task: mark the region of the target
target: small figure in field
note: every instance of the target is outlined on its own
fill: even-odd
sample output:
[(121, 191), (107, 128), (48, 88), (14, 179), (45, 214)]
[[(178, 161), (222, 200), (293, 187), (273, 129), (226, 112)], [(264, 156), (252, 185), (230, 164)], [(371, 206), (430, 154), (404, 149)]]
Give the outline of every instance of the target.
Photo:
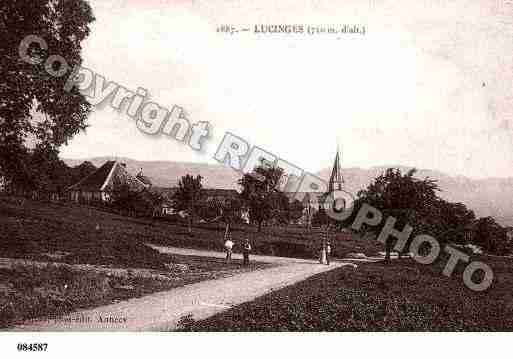
[(234, 243), (231, 239), (231, 236), (228, 235), (224, 238), (226, 238), (224, 245), (226, 253), (226, 260), (229, 264), (231, 262), (233, 249)]
[(244, 240), (242, 251), (243, 253), (243, 265), (245, 266), (249, 265), (249, 254), (251, 250), (251, 246), (248, 238)]

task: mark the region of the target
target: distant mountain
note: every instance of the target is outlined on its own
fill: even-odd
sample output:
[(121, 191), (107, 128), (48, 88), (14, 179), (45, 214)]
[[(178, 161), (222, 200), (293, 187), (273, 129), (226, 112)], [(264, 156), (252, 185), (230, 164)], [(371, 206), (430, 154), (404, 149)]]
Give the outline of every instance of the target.
[[(449, 201), (464, 203), (475, 212), (477, 216), (493, 216), (500, 223), (507, 226), (513, 226), (513, 178), (500, 178), (472, 179), (460, 176), (451, 176), (437, 171), (427, 170), (419, 170), (415, 177), (422, 178), (429, 177), (437, 180), (442, 191), (439, 195)], [(87, 160), (98, 167), (108, 160), (116, 159), (125, 163), (129, 171), (133, 173), (137, 172), (142, 168), (144, 174), (150, 178), (154, 185), (162, 187), (171, 187), (175, 186), (179, 178), (185, 174), (200, 175), (204, 176), (204, 187), (209, 188), (217, 188), (238, 189), (237, 182), (241, 175), (229, 167), (218, 165), (164, 161), (139, 161), (126, 158), (99, 157), (78, 160), (74, 159), (63, 159), (70, 166), (76, 166)], [(384, 172), (386, 168), (393, 167), (406, 171), (411, 167), (397, 166), (381, 166), (367, 169), (355, 168), (346, 168), (342, 170), (347, 190), (355, 194), (369, 184), (372, 179)], [(332, 169), (325, 169), (316, 174), (327, 180)]]

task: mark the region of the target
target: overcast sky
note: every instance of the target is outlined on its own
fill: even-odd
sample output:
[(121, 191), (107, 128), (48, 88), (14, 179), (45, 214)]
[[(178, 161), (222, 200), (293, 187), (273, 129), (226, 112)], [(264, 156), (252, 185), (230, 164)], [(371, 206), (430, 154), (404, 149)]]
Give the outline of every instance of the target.
[[(169, 138), (143, 135), (132, 120), (107, 108), (97, 109), (90, 115), (88, 132), (76, 136), (62, 151), (62, 156), (70, 158), (111, 155), (146, 160), (209, 162), (225, 131), (230, 131), (313, 173), (332, 164), (337, 138), (343, 149), (342, 167), (365, 167), (393, 164), (413, 166), (473, 177), (513, 177), (513, 1), (455, 1), (451, 0), (411, 1), (283, 1), (234, 1), (96, 0), (91, 2), (96, 18), (91, 35), (84, 45), (84, 65), (129, 88), (144, 87), (150, 91), (152, 99), (164, 106), (182, 105), (191, 121), (210, 121), (215, 135), (208, 142), (207, 153), (199, 154)], [(366, 35), (320, 36), (292, 35), (218, 34), (215, 30), (220, 23), (252, 27), (256, 24), (357, 24), (366, 26)]]

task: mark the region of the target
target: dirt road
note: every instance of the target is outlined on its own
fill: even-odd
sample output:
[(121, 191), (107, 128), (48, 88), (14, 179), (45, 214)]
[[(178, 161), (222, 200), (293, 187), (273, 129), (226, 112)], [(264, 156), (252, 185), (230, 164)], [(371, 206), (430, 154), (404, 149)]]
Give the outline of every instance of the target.
[[(175, 328), (180, 318), (191, 313), (194, 319), (203, 319), (238, 304), (252, 300), (269, 292), (298, 282), (318, 273), (334, 269), (343, 265), (356, 266), (350, 263), (334, 262), (329, 266), (320, 264), (313, 260), (296, 259), (265, 256), (252, 256), (252, 260), (267, 262), (280, 263), (276, 267), (238, 274), (227, 278), (205, 281), (146, 296), (92, 309), (79, 311), (60, 318), (31, 322), (15, 327), (14, 330), (31, 331), (130, 331), (171, 330)], [(214, 257), (224, 256), (224, 253), (179, 248), (157, 247), (162, 252), (190, 255), (202, 255)]]

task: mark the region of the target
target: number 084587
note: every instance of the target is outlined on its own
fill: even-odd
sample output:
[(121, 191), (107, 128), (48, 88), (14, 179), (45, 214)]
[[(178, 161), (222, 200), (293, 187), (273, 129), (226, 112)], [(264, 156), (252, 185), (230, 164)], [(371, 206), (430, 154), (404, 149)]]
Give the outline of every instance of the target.
[(48, 346), (48, 344), (46, 343), (29, 343), (31, 344), (25, 343), (18, 343), (17, 347), (18, 351), (46, 351)]

